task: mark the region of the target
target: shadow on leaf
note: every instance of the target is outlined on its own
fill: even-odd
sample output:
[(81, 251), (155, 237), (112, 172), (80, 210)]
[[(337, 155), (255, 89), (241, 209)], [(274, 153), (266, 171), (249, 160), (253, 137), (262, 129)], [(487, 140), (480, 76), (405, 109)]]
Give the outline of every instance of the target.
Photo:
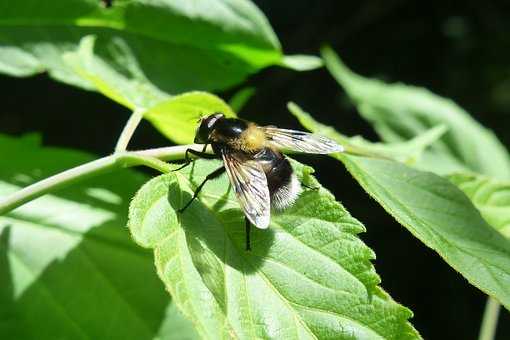
[[(0, 252), (1, 289), (2, 321), (0, 325), (0, 335), (5, 338), (42, 339), (69, 338), (111, 338), (134, 339), (153, 339), (160, 331), (170, 299), (154, 271), (151, 251), (130, 247), (131, 242), (126, 231), (108, 222), (87, 232), (80, 243), (66, 254), (65, 258), (52, 261), (30, 285), (21, 291), (19, 297), (14, 297), (13, 288), (15, 277), (9, 268), (9, 262), (23, 262), (23, 258), (9, 250), (9, 228), (5, 228), (1, 235)], [(26, 275), (31, 275), (29, 265), (25, 266)], [(178, 333), (176, 339), (183, 339)], [(182, 330), (178, 323), (177, 330)], [(117, 234), (114, 240), (112, 234)]]
[[(216, 263), (223, 272), (223, 263), (241, 272), (247, 274), (257, 271), (263, 259), (268, 252), (274, 238), (274, 230), (262, 230), (252, 227), (251, 238), (252, 251), (245, 250), (245, 227), (244, 216), (240, 210), (233, 208), (222, 210), (228, 197), (228, 189), (220, 199), (214, 204), (212, 208), (207, 206), (197, 198), (183, 213), (178, 214), (180, 224), (183, 228), (194, 264), (204, 279), (212, 269), (210, 267), (211, 263)], [(191, 193), (181, 190), (176, 182), (170, 184), (168, 192), (168, 200), (173, 209), (177, 211), (192, 198)]]

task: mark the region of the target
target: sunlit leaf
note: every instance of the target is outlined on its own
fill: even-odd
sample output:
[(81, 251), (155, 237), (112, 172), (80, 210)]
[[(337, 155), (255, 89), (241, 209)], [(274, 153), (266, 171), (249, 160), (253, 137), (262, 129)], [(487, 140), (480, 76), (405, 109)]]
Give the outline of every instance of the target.
[(131, 204), (129, 224), (133, 237), (140, 245), (154, 249), (158, 273), (180, 309), (194, 322), (196, 328), (204, 338), (214, 339), (223, 337), (245, 339), (263, 338), (294, 339), (415, 339), (420, 337), (407, 321), (412, 314), (409, 310), (397, 304), (377, 286), (379, 279), (370, 261), (375, 255), (356, 235), (365, 229), (323, 188), (309, 175), (310, 169), (293, 162), (296, 171), (301, 179), (318, 189), (304, 191), (296, 204), (283, 214), (273, 214), (269, 230), (252, 230), (252, 251), (245, 251), (244, 219), (225, 176), (206, 184), (200, 196), (183, 214), (175, 214), (191, 197), (192, 191), (209, 173), (220, 166), (219, 161), (196, 161), (191, 169), (160, 176), (148, 182), (137, 194)]
[[(76, 51), (80, 39), (91, 34), (97, 36), (96, 53), (111, 72), (119, 72), (129, 78), (134, 74), (136, 81), (144, 79), (161, 92), (173, 95), (192, 90), (214, 90), (223, 89), (238, 83), (251, 74), (267, 66), (283, 64), (284, 57), (278, 40), (262, 12), (249, 0), (168, 0), (148, 1), (144, 0), (114, 1), (111, 8), (104, 8), (101, 0), (55, 0), (49, 1), (25, 0), (21, 1), (4, 1), (0, 3), (0, 71), (14, 76), (25, 76), (46, 71), (54, 78), (69, 83), (89, 88), (93, 85), (75, 73), (62, 59), (63, 53)], [(302, 60), (297, 66), (304, 69)], [(307, 68), (314, 66), (309, 60)]]
[[(154, 272), (151, 254), (134, 245), (125, 226), (128, 202), (133, 193), (147, 178), (131, 170), (86, 180), (51, 195), (44, 196), (0, 217), (0, 339), (152, 339), (159, 338), (180, 340), (196, 338), (196, 333), (170, 302), (170, 298)], [(37, 138), (27, 137), (20, 139), (0, 136), (0, 152), (3, 160), (0, 169), (0, 198), (34, 182), (63, 170), (91, 160), (91, 156), (81, 152), (40, 146)]]
[(472, 284), (499, 301), (508, 309), (510, 308), (510, 242), (485, 222), (481, 215), (466, 195), (446, 179), (431, 173), (416, 170), (396, 162), (345, 155), (339, 156), (349, 171), (372, 197), (379, 203), (398, 221), (425, 244), (437, 252), (446, 262), (460, 273)]
[(216, 96), (205, 92), (189, 92), (163, 101), (144, 112), (144, 118), (148, 119), (159, 131), (170, 139), (181, 144), (193, 143), (198, 122), (201, 118), (217, 112), (223, 113), (228, 117), (235, 117), (236, 115), (226, 103)]
[(444, 136), (435, 143), (425, 153), (418, 166), (423, 169), (435, 172), (442, 175), (462, 171), (468, 171), (480, 173), (502, 179), (510, 179), (510, 160), (509, 153), (493, 133), (479, 124), (463, 109), (452, 101), (436, 95), (425, 89), (401, 84), (388, 84), (378, 80), (366, 78), (356, 74), (347, 68), (333, 51), (329, 48), (323, 48), (322, 53), (327, 68), (355, 103), (360, 114), (372, 124), (378, 133), (385, 142), (401, 142), (411, 139), (436, 126), (443, 125), (448, 129)]

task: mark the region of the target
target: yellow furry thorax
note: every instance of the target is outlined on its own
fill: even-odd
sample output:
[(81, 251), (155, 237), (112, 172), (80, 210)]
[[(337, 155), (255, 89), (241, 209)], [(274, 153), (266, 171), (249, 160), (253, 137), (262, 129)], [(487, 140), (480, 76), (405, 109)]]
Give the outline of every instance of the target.
[(243, 151), (248, 153), (252, 153), (257, 152), (266, 146), (266, 136), (263, 130), (258, 128), (259, 127), (251, 122), (246, 129), (241, 134), (238, 138), (224, 138), (223, 136), (213, 133), (211, 136), (213, 140), (224, 143), (232, 147), (233, 149)]
[(242, 133), (240, 137), (243, 151), (256, 151), (261, 149), (265, 146), (266, 140), (265, 133), (254, 124), (250, 124), (246, 130)]

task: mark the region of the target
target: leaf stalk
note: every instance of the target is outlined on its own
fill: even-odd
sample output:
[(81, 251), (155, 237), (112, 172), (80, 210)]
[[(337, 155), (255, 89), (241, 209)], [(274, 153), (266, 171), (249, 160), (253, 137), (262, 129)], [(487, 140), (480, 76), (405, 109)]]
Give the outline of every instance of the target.
[(128, 145), (136, 129), (143, 118), (143, 114), (144, 110), (142, 109), (135, 109), (132, 113), (122, 131), (115, 147), (115, 153), (120, 152), (126, 151)]
[(22, 205), (43, 195), (57, 190), (87, 178), (99, 175), (113, 170), (138, 166), (146, 166), (162, 173), (167, 173), (174, 168), (164, 161), (183, 159), (186, 149), (190, 148), (198, 151), (202, 150), (202, 145), (193, 144), (189, 145), (184, 145), (151, 149), (136, 151), (124, 151), (89, 162), (67, 170), (42, 180), (13, 193), (0, 200), (0, 216)]
[(497, 300), (491, 297), (488, 297), (487, 300), (484, 313), (478, 340), (493, 340), (495, 337), (498, 321), (499, 313), (501, 305)]

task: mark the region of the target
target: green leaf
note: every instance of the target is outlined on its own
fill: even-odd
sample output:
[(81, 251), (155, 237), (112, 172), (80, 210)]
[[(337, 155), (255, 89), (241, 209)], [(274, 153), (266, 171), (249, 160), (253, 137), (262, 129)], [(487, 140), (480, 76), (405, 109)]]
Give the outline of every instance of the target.
[[(139, 74), (160, 91), (171, 95), (193, 90), (215, 90), (224, 89), (240, 82), (249, 75), (267, 66), (282, 64), (283, 56), (279, 42), (263, 13), (249, 0), (196, 0), (191, 5), (189, 0), (166, 0), (150, 1), (144, 0), (114, 1), (112, 8), (104, 8), (99, 0), (55, 0), (44, 2), (37, 0), (26, 0), (13, 2), (5, 1), (0, 4), (0, 71), (15, 76), (25, 76), (46, 71), (54, 78), (68, 83), (90, 88), (91, 84), (75, 74), (62, 58), (63, 53), (75, 51), (81, 38), (91, 34), (98, 36), (96, 52), (106, 65), (117, 72), (130, 73), (124, 64), (126, 59), (135, 61)], [(118, 46), (127, 46), (128, 56), (118, 52)]]
[(484, 176), (473, 174), (453, 174), (447, 178), (460, 188), (472, 201), (476, 207), (480, 210), (481, 214), (489, 224), (508, 238), (510, 238), (510, 182), (505, 182), (492, 179)]
[(510, 242), (486, 223), (467, 196), (450, 182), (434, 174), (413, 169), (401, 164), (389, 161), (343, 155), (338, 156), (350, 172), (368, 193), (382, 205), (389, 213), (415, 236), (439, 254), (446, 262), (460, 273), (472, 284), (499, 301), (508, 309), (510, 308)]
[(197, 126), (197, 122), (200, 118), (219, 111), (229, 117), (236, 117), (236, 115), (225, 102), (216, 96), (205, 92), (196, 92), (190, 92), (170, 98), (152, 107), (144, 112), (144, 118), (150, 121), (161, 133), (177, 143), (186, 144), (193, 143)]
[(463, 109), (452, 101), (436, 95), (425, 89), (401, 84), (387, 84), (375, 79), (365, 78), (354, 73), (346, 67), (334, 52), (329, 48), (323, 48), (322, 54), (327, 68), (355, 103), (361, 115), (371, 123), (384, 141), (389, 142), (401, 142), (412, 138), (438, 125), (445, 125), (448, 129), (447, 133), (426, 152), (418, 167), (441, 174), (470, 171), (480, 173), (500, 179), (510, 179), (510, 160), (508, 152), (493, 133), (479, 124)]
[[(154, 272), (150, 253), (139, 248), (131, 241), (125, 225), (128, 205), (131, 195), (146, 177), (132, 171), (124, 171), (87, 180), (51, 195), (44, 196), (0, 217), (0, 339), (156, 339), (191, 339), (197, 337), (191, 325), (176, 309)], [(0, 169), (0, 196), (4, 196), (36, 181), (66, 169), (91, 160), (91, 156), (81, 152), (40, 146), (37, 138), (27, 137), (19, 139), (0, 136), (0, 153), (4, 161)]]
[(130, 209), (129, 227), (136, 242), (145, 247), (154, 248), (157, 271), (180, 310), (194, 322), (196, 328), (204, 338), (215, 339), (223, 337), (244, 339), (265, 338), (292, 339), (415, 339), (420, 337), (406, 320), (412, 315), (409, 310), (397, 304), (377, 286), (379, 279), (370, 261), (375, 255), (356, 235), (364, 230), (363, 226), (355, 219), (324, 189), (309, 174), (311, 169), (293, 162), (296, 173), (319, 189), (304, 191), (295, 205), (283, 214), (273, 214), (270, 228), (266, 230), (252, 230), (252, 251), (245, 251), (244, 217), (234, 197), (226, 175), (206, 184), (197, 200), (182, 214), (175, 214), (191, 197), (192, 191), (211, 172), (222, 164), (218, 161), (197, 160), (189, 171), (183, 170), (154, 178), (142, 187), (133, 200)]
[[(89, 81), (102, 93), (117, 102), (133, 110), (138, 110), (143, 113), (144, 118), (149, 120), (162, 134), (175, 142), (183, 144), (192, 143), (194, 138), (197, 120), (214, 112), (222, 112), (229, 117), (237, 116), (224, 101), (215, 95), (204, 92), (195, 91), (171, 97), (161, 92), (143, 78), (134, 66), (130, 77), (127, 77), (105, 65), (102, 61), (93, 54), (93, 49), (95, 37), (87, 36), (81, 40), (79, 51), (65, 54), (64, 59), (74, 68), (76, 72)], [(125, 66), (134, 65), (134, 61), (126, 59)]]
[(288, 102), (288, 110), (294, 115), (305, 128), (314, 133), (329, 137), (345, 147), (346, 151), (350, 153), (364, 155), (370, 155), (375, 157), (391, 159), (409, 164), (413, 164), (417, 162), (426, 148), (432, 144), (446, 132), (445, 126), (437, 126), (408, 141), (395, 143), (375, 143), (367, 140), (360, 136), (348, 137), (338, 132), (333, 128), (317, 121), (308, 113), (302, 110), (299, 106), (292, 102)]
[(141, 110), (152, 106), (170, 97), (169, 95), (161, 91), (147, 79), (139, 67), (130, 48), (122, 41), (115, 40), (111, 43), (116, 49), (116, 58), (123, 61), (123, 72), (113, 68), (100, 58), (94, 54), (94, 45), (96, 40), (96, 36), (87, 36), (80, 40), (78, 51), (64, 53), (63, 58), (68, 65), (80, 76), (85, 80), (91, 83), (95, 89), (111, 99), (133, 110)]

